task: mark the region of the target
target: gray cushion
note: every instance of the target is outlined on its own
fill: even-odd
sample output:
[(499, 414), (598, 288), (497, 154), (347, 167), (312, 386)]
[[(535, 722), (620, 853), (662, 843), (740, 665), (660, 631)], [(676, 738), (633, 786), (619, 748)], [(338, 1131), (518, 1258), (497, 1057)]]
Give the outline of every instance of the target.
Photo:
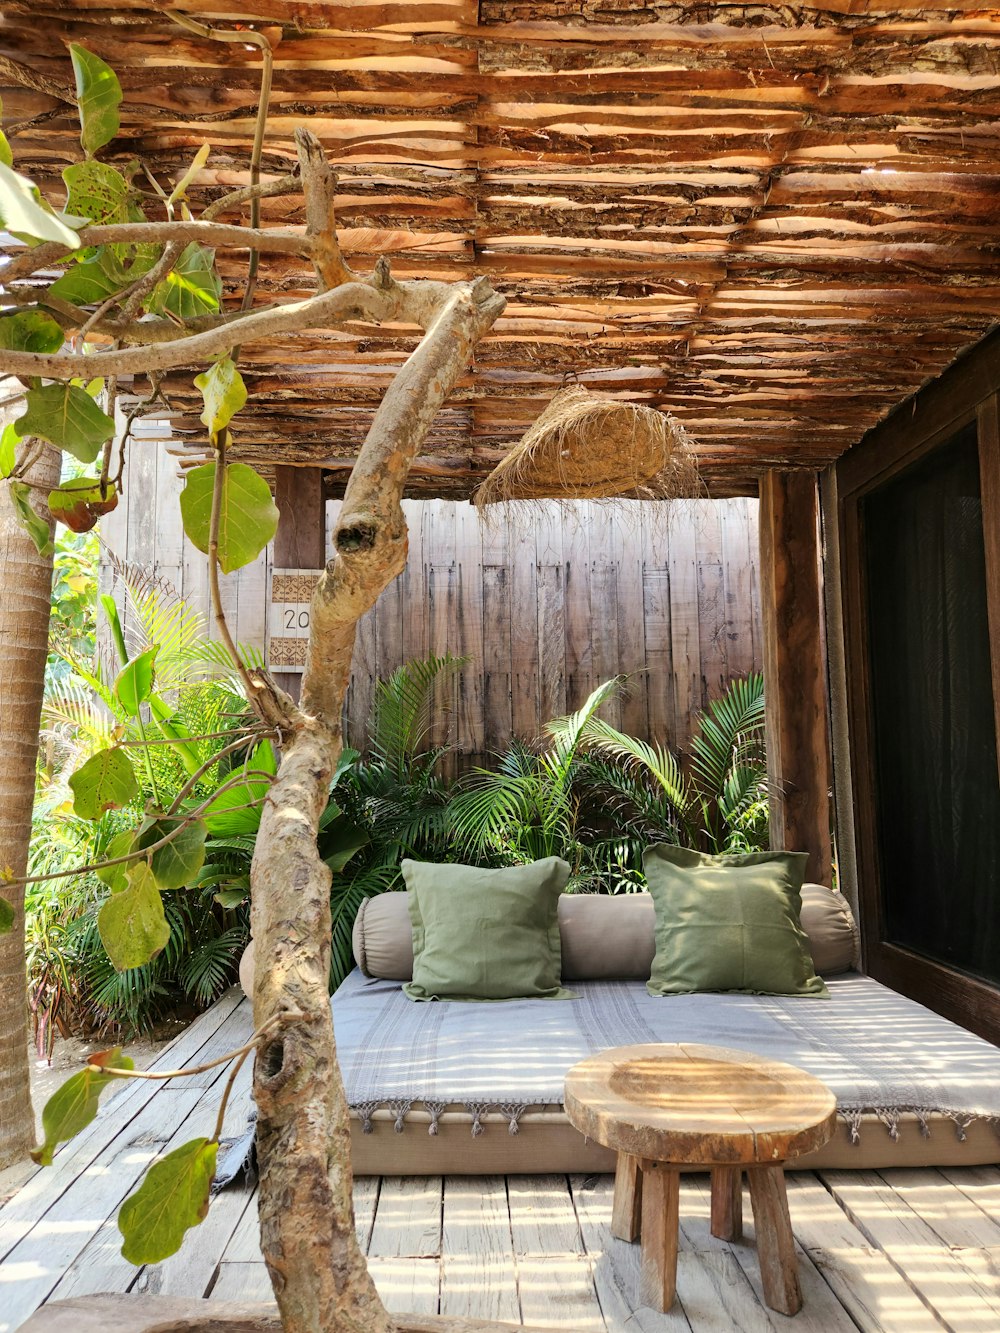
[[(647, 893), (621, 895), (562, 894), (558, 901), (558, 919), (562, 951), (562, 977), (565, 981), (628, 979), (647, 980), (655, 951), (653, 902)], [(365, 975), (389, 980), (410, 981), (413, 967), (412, 929), (406, 892), (382, 894), (365, 902), (354, 925), (354, 957)], [(816, 972), (820, 975), (832, 975), (851, 970), (857, 961), (857, 931), (849, 905), (843, 896), (821, 885), (803, 885), (801, 923), (807, 935)]]

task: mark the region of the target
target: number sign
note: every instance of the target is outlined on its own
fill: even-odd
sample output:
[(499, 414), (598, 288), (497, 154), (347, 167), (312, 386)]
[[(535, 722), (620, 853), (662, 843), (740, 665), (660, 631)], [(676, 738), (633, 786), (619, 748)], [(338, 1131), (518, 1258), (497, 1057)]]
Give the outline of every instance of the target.
[(307, 639), (309, 634), (311, 597), (322, 571), (301, 569), (276, 569), (272, 572), (268, 659), (271, 669), (286, 672), (300, 672), (304, 669)]

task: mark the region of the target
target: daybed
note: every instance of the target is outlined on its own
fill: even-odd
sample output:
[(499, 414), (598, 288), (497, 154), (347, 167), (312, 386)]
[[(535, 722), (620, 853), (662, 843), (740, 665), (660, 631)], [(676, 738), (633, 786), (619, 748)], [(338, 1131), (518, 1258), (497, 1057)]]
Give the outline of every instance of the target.
[(400, 987), (413, 967), (407, 893), (391, 893), (368, 901), (355, 926), (355, 969), (332, 998), (339, 1058), (352, 1111), (354, 1168), (357, 1174), (451, 1174), (599, 1172), (613, 1170), (613, 1154), (584, 1138), (569, 1124), (560, 1102), (568, 1067), (597, 1050), (630, 1043), (691, 1041), (750, 1051), (794, 1064), (823, 1079), (837, 1094), (841, 1129), (830, 1143), (800, 1165), (857, 1168), (1000, 1163), (1000, 1050), (856, 971), (856, 930), (846, 900), (825, 888), (805, 886), (802, 917), (818, 973), (825, 975), (831, 998), (721, 994), (649, 996), (644, 985), (653, 956), (653, 907), (647, 894), (612, 897), (565, 894), (558, 903), (564, 982), (576, 992), (575, 1000), (513, 1000), (500, 1003), (414, 1003)]

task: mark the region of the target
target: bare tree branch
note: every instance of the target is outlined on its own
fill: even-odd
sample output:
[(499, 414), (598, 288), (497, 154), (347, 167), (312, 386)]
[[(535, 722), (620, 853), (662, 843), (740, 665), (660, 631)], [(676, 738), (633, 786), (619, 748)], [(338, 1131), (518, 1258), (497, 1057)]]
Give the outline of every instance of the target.
[(337, 175), (327, 158), (317, 137), (305, 128), (297, 127), (295, 135), (306, 205), (306, 233), (311, 242), (312, 258), (322, 289), (330, 289), (355, 280), (356, 276), (343, 260), (335, 228), (335, 200), (337, 184)]
[(247, 314), (208, 331), (148, 346), (105, 351), (94, 354), (66, 353), (45, 354), (0, 350), (0, 375), (67, 379), (75, 375), (139, 375), (208, 361), (236, 345), (311, 328), (329, 328), (354, 319), (414, 323), (426, 329), (457, 291), (453, 284), (421, 280), (377, 286), (384, 269), (377, 269), (375, 282), (355, 281), (301, 301)]
[[(98, 224), (85, 227), (76, 232), (82, 246), (135, 243), (140, 244), (179, 242), (183, 245), (194, 242), (207, 246), (240, 249), (257, 249), (307, 258), (311, 258), (311, 247), (307, 238), (299, 234), (277, 230), (257, 229), (222, 223), (193, 220), (189, 221)], [(27, 250), (10, 260), (3, 270), (5, 286), (22, 278), (71, 257), (73, 252), (60, 242), (47, 242)]]

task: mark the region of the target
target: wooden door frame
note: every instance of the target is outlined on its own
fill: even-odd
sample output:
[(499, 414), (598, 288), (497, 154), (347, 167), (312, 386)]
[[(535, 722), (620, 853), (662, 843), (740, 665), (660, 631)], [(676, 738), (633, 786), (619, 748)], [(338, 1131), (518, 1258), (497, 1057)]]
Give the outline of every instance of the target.
[(867, 634), (868, 614), (863, 564), (861, 500), (872, 490), (905, 470), (969, 425), (977, 426), (986, 553), (986, 578), (998, 759), (1000, 755), (1000, 337), (993, 335), (899, 408), (838, 461), (837, 472), (848, 715), (858, 862), (858, 892), (865, 970), (876, 979), (991, 1040), (1000, 1043), (1000, 988), (885, 939), (875, 812), (876, 793)]

